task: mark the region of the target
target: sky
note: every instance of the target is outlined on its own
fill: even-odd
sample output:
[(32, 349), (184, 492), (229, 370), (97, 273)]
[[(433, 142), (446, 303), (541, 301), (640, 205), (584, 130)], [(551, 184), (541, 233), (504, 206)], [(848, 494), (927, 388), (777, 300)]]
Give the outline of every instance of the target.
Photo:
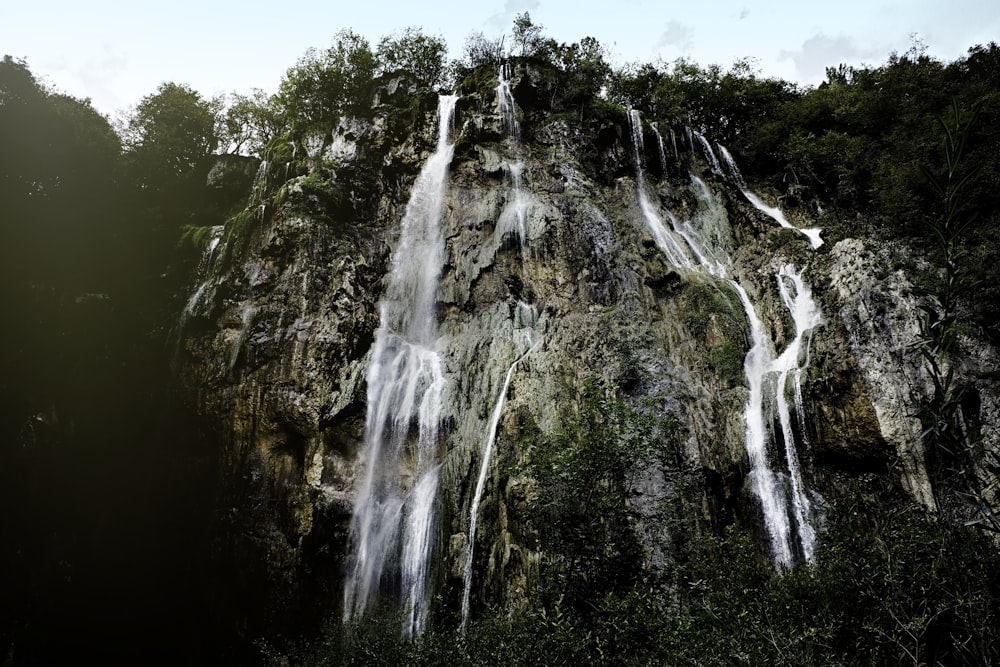
[(905, 53), (917, 40), (927, 46), (927, 54), (948, 62), (964, 55), (970, 46), (1000, 40), (1000, 13), (994, 0), (841, 0), (817, 2), (806, 0), (689, 0), (683, 3), (670, 0), (509, 0), (392, 2), (385, 0), (300, 0), (284, 3), (253, 0), (129, 0), (40, 0), (16, 3), (9, 0), (0, 21), (0, 54), (25, 59), (34, 75), (61, 92), (91, 100), (96, 109), (113, 118), (168, 81), (187, 84), (207, 97), (235, 92), (246, 94), (257, 88), (274, 93), (283, 75), (311, 47), (328, 48), (339, 30), (350, 27), (375, 45), (383, 37), (410, 25), (446, 39), (453, 57), (459, 57), (467, 35), (477, 31), (493, 38), (509, 31), (515, 16), (526, 11), (546, 35), (560, 42), (575, 42), (587, 36), (595, 37), (609, 50), (613, 64), (689, 59), (703, 66), (716, 63), (726, 68), (739, 59), (751, 58), (762, 74), (810, 85), (821, 83), (828, 65), (882, 65), (891, 52)]

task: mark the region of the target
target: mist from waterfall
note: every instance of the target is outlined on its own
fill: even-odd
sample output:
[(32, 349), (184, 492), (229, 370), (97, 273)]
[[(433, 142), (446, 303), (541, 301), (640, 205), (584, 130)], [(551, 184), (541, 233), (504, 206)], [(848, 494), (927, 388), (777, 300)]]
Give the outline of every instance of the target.
[(386, 291), (380, 303), (380, 321), (367, 372), (367, 412), (365, 442), (360, 456), (363, 470), (350, 525), (348, 566), (344, 592), (344, 618), (346, 622), (365, 613), (379, 595), (395, 595), (404, 610), (403, 631), (407, 636), (421, 633), (430, 606), (426, 588), (434, 545), (435, 509), (440, 468), (439, 433), (442, 390), (445, 384), (439, 347), (436, 306), (445, 250), (441, 219), (450, 162), (455, 148), (449, 139), (457, 96), (443, 95), (439, 99), (438, 145), (415, 181), (402, 223), (401, 237), (393, 258)]

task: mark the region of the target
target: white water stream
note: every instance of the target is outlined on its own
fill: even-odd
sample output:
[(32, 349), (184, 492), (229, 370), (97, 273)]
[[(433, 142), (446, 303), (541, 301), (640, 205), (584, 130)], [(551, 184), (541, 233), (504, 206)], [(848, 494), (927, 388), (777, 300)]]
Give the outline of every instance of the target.
[(497, 430), (510, 384), (517, 366), (540, 342), (535, 336), (534, 329), (538, 319), (537, 309), (519, 301), (516, 307), (514, 320), (515, 334), (521, 339), (515, 343), (523, 349), (508, 368), (491, 415), (483, 447), (478, 478), (470, 508), (470, 516), (468, 537), (463, 579), (463, 593), (461, 607), (461, 616), (460, 633), (464, 635), (469, 613), (473, 563), (475, 541), (478, 523), (478, 512), (492, 456)]
[(184, 330), (187, 324), (197, 311), (198, 306), (207, 290), (211, 281), (210, 272), (215, 252), (221, 242), (224, 227), (220, 225), (212, 228), (211, 237), (200, 258), (196, 272), (196, 276), (201, 280), (186, 303), (179, 319), (172, 365), (175, 369), (178, 363)]
[[(779, 356), (773, 352), (770, 336), (749, 295), (740, 283), (729, 276), (732, 265), (728, 250), (730, 232), (725, 211), (702, 180), (692, 174), (692, 190), (701, 207), (695, 220), (681, 221), (668, 212), (674, 232), (684, 240), (687, 250), (674, 243), (665, 247), (657, 233), (656, 222), (666, 231), (648, 199), (642, 179), (642, 133), (638, 113), (631, 109), (629, 119), (636, 160), (640, 210), (657, 243), (671, 263), (705, 273), (727, 282), (738, 295), (749, 323), (752, 345), (745, 358), (744, 368), (749, 394), (744, 410), (745, 440), (753, 489), (760, 502), (773, 558), (782, 565), (792, 565), (797, 559), (812, 560), (816, 543), (816, 512), (802, 476), (788, 396), (791, 392), (798, 422), (799, 439), (805, 442), (807, 431), (801, 386), (801, 376), (808, 363), (808, 343), (811, 331), (823, 321), (802, 274), (789, 265), (782, 266), (776, 276), (779, 294), (794, 323), (796, 334)], [(706, 138), (688, 128), (688, 136), (701, 146), (713, 171), (719, 171), (719, 165)], [(742, 191), (753, 202), (730, 155), (720, 146), (727, 165), (736, 176)], [(769, 448), (783, 453), (781, 464), (771, 461)], [(820, 230), (799, 230), (808, 236), (814, 231), (816, 241)], [(780, 429), (780, 439), (772, 426), (776, 419)], [(696, 260), (696, 265), (688, 260), (688, 251)]]
[(361, 455), (363, 477), (357, 493), (350, 528), (348, 569), (344, 592), (344, 620), (362, 615), (380, 594), (397, 594), (404, 611), (403, 632), (409, 636), (422, 632), (429, 605), (426, 589), (435, 528), (434, 519), (440, 464), (438, 434), (440, 423), (441, 396), (444, 386), (435, 308), (445, 250), (440, 222), (453, 148), (450, 136), (456, 96), (439, 97), (439, 131), (436, 152), (429, 157), (415, 183), (404, 215), (400, 241), (393, 258), (386, 292), (380, 303), (380, 323), (367, 371), (368, 396), (365, 443)]
[(755, 193), (748, 188), (735, 160), (725, 147), (720, 144), (718, 146), (724, 162), (734, 181), (748, 201), (756, 208), (777, 222), (782, 227), (794, 230), (806, 236), (809, 240), (812, 249), (818, 249), (823, 243), (820, 235), (822, 230), (818, 228), (799, 228), (789, 223), (780, 209), (768, 205)]
[(520, 159), (520, 143), (521, 129), (517, 117), (515, 104), (509, 81), (509, 64), (505, 63), (499, 68), (496, 92), (498, 109), (502, 126), (507, 136), (510, 152), (508, 159), (503, 164), (503, 168), (507, 175), (509, 184), (508, 199), (497, 223), (497, 232), (501, 239), (508, 234), (512, 233), (516, 235), (522, 248), (527, 245), (527, 218), (529, 209), (533, 202), (532, 198), (523, 190), (524, 161)]
[(640, 209), (644, 220), (657, 245), (670, 263), (677, 267), (690, 269), (694, 267), (677, 234), (667, 228), (650, 199), (645, 182), (643, 161), (644, 146), (641, 120), (637, 110), (631, 109), (628, 115), (632, 141), (633, 153), (636, 165), (636, 185)]

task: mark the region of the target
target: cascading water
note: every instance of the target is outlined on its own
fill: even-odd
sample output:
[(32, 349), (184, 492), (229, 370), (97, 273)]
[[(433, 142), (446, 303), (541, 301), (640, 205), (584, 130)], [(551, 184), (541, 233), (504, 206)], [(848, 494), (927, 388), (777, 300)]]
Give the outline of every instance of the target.
[(251, 188), (250, 203), (259, 202), (263, 199), (264, 194), (266, 190), (267, 180), (268, 160), (262, 160), (255, 175)]
[(509, 64), (505, 63), (500, 66), (498, 74), (498, 83), (496, 89), (497, 100), (502, 124), (505, 133), (516, 142), (520, 140), (520, 125), (517, 119), (514, 101), (509, 79)]
[(720, 174), (722, 173), (720, 164), (709, 143), (705, 137), (697, 131), (693, 130), (691, 132), (701, 147), (705, 156), (705, 158), (713, 172)]
[(776, 385), (777, 402), (791, 488), (794, 516), (799, 536), (799, 543), (805, 560), (811, 560), (815, 549), (814, 511), (803, 481), (797, 453), (790, 411), (787, 401), (787, 382), (791, 382), (795, 413), (798, 415), (801, 438), (807, 440), (801, 385), (801, 376), (809, 361), (809, 345), (812, 330), (822, 323), (822, 317), (809, 288), (802, 278), (801, 272), (796, 272), (791, 265), (784, 265), (778, 273), (779, 292), (783, 302), (791, 314), (795, 328), (795, 336), (782, 353), (774, 362), (774, 369), (778, 374)]
[(403, 632), (409, 636), (422, 632), (429, 605), (426, 589), (434, 532), (434, 513), (440, 468), (438, 435), (442, 392), (444, 386), (435, 308), (445, 251), (440, 221), (449, 168), (454, 148), (449, 137), (457, 96), (439, 97), (439, 130), (437, 147), (417, 177), (404, 217), (399, 245), (393, 257), (386, 293), (380, 303), (380, 323), (367, 372), (368, 395), (365, 443), (361, 455), (364, 474), (356, 497), (350, 528), (350, 551), (344, 597), (344, 621), (361, 616), (379, 594), (395, 587), (404, 611)]
[(657, 245), (664, 254), (670, 263), (677, 267), (694, 268), (686, 252), (674, 233), (667, 229), (663, 221), (659, 216), (649, 197), (645, 183), (643, 164), (644, 142), (643, 143), (641, 120), (637, 111), (630, 108), (628, 115), (636, 169), (636, 185), (641, 213), (645, 222)]
[(501, 237), (512, 232), (516, 234), (522, 247), (527, 244), (527, 217), (529, 208), (531, 204), (531, 198), (522, 190), (522, 178), (524, 163), (519, 160), (514, 162), (504, 162), (504, 169), (510, 182), (509, 199), (498, 221), (498, 226)]
[(769, 206), (755, 193), (748, 188), (734, 159), (727, 149), (718, 143), (719, 151), (734, 182), (740, 189), (742, 193), (753, 206), (777, 222), (783, 227), (794, 230), (804, 235), (808, 238), (813, 249), (819, 248), (823, 243), (820, 235), (822, 230), (818, 228), (799, 228), (788, 222), (783, 213), (779, 208)]
[(241, 326), (231, 346), (227, 363), (227, 373), (232, 374), (239, 357), (240, 352), (250, 327), (257, 312), (257, 308), (249, 304), (245, 304), (242, 310), (241, 317)]
[[(801, 388), (801, 373), (808, 363), (808, 334), (821, 323), (820, 313), (802, 276), (789, 265), (783, 266), (776, 276), (781, 299), (795, 323), (795, 336), (782, 353), (776, 356), (772, 351), (771, 338), (746, 290), (734, 279), (727, 277), (732, 265), (728, 250), (730, 234), (724, 208), (701, 179), (691, 174), (692, 190), (701, 208), (697, 227), (690, 221), (680, 221), (668, 213), (675, 233), (683, 239), (697, 263), (686, 263), (687, 268), (725, 280), (739, 296), (749, 323), (752, 345), (745, 358), (744, 370), (750, 394), (744, 408), (745, 444), (751, 469), (751, 483), (761, 505), (773, 557), (782, 565), (792, 565), (797, 558), (812, 560), (816, 539), (815, 530), (816, 512), (801, 473), (788, 397), (790, 383), (801, 440), (805, 440), (807, 430)], [(636, 162), (640, 207), (651, 229), (659, 218), (646, 215), (652, 208), (644, 191), (641, 166), (642, 139), (639, 115), (630, 109), (629, 117)], [(687, 128), (689, 139), (695, 138), (705, 151), (710, 166), (718, 172), (718, 164), (705, 137)], [(768, 446), (783, 450), (784, 469), (777, 472), (769, 461)], [(781, 439), (774, 433), (769, 415), (777, 413)], [(728, 167), (732, 157), (720, 146)], [(672, 253), (665, 249), (664, 253), (671, 262), (677, 264)], [(678, 248), (685, 260), (688, 252)]]
[(650, 123), (657, 140), (658, 155), (660, 163), (661, 173), (665, 175), (667, 171), (667, 164), (664, 141), (662, 136), (656, 123)]
[(197, 268), (196, 275), (201, 280), (182, 310), (178, 325), (177, 336), (173, 360), (173, 364), (176, 368), (184, 330), (188, 322), (194, 315), (201, 300), (210, 284), (209, 274), (216, 250), (221, 242), (224, 230), (223, 226), (212, 227), (210, 240), (202, 254)]
[[(799, 463), (790, 409), (787, 398), (789, 377), (801, 433), (805, 434), (801, 388), (801, 373), (808, 363), (808, 335), (822, 320), (809, 288), (791, 265), (785, 265), (778, 271), (777, 280), (782, 301), (791, 314), (795, 327), (795, 336), (782, 353), (776, 357), (771, 350), (770, 340), (745, 290), (734, 283), (750, 321), (753, 346), (747, 356), (744, 367), (751, 393), (745, 407), (746, 443), (755, 493), (760, 499), (773, 555), (777, 561), (785, 565), (792, 565), (798, 552), (804, 560), (812, 560), (816, 539), (814, 525), (816, 514), (803, 480)], [(769, 462), (768, 444), (783, 450), (786, 469), (784, 473), (775, 472)], [(771, 427), (772, 420), (766, 417), (776, 412), (780, 428), (781, 440)], [(781, 475), (787, 475), (789, 488), (787, 492)]]
[(509, 386), (517, 366), (539, 343), (534, 334), (534, 328), (538, 319), (537, 309), (527, 304), (518, 301), (514, 315), (515, 336), (521, 339), (514, 342), (523, 349), (509, 366), (499, 392), (489, 423), (483, 449), (477, 482), (470, 508), (470, 517), (466, 557), (463, 580), (460, 633), (464, 634), (468, 618), (471, 590), (473, 559), (480, 501), (482, 496), (495, 442), (497, 429), (504, 405)]
[(502, 164), (510, 185), (508, 201), (498, 221), (498, 232), (501, 238), (510, 233), (516, 234), (522, 247), (527, 244), (527, 218), (529, 208), (532, 202), (530, 197), (525, 193), (522, 186), (524, 163), (519, 157), (521, 132), (509, 79), (509, 65), (505, 63), (499, 68), (496, 92), (499, 115), (510, 146), (511, 156)]

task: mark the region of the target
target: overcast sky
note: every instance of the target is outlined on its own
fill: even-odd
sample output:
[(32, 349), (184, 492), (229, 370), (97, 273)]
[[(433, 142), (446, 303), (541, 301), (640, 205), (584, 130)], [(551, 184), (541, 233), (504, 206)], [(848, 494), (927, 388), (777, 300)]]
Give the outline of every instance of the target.
[(813, 86), (823, 80), (826, 66), (883, 63), (891, 51), (907, 51), (915, 36), (928, 46), (928, 54), (947, 61), (963, 56), (970, 46), (1000, 40), (1000, 11), (995, 0), (843, 0), (816, 2), (805, 0), (689, 0), (683, 3), (670, 0), (489, 0), (478, 2), (355, 0), (303, 0), (287, 3), (253, 0), (130, 0), (9, 1), (0, 18), (0, 53), (26, 59), (32, 72), (48, 84), (74, 96), (91, 98), (95, 107), (108, 115), (135, 104), (165, 80), (188, 84), (206, 96), (261, 88), (273, 93), (283, 74), (310, 47), (325, 48), (339, 29), (352, 28), (373, 42), (403, 27), (414, 26), (446, 39), (454, 57), (460, 55), (466, 36), (477, 30), (493, 37), (509, 30), (514, 16), (527, 10), (546, 35), (567, 43), (592, 35), (608, 48), (615, 63), (687, 57), (704, 66), (713, 63), (728, 66), (741, 57), (754, 58), (763, 73)]

